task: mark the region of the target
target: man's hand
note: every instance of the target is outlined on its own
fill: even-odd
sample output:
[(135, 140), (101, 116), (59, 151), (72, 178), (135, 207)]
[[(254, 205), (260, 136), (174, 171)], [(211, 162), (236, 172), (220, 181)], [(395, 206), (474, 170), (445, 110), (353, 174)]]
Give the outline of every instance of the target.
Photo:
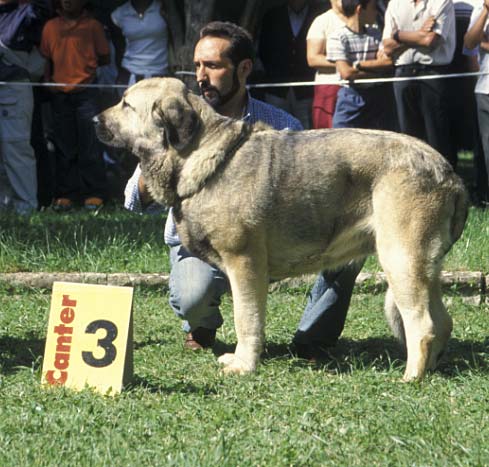
[(142, 205), (146, 206), (153, 202), (154, 200), (152, 196), (149, 191), (144, 179), (142, 173), (139, 177), (138, 182), (138, 187), (140, 200)]
[(421, 28), (420, 31), (427, 32), (432, 32), (433, 29), (436, 23), (435, 17), (434, 16), (430, 16), (430, 17), (426, 19)]

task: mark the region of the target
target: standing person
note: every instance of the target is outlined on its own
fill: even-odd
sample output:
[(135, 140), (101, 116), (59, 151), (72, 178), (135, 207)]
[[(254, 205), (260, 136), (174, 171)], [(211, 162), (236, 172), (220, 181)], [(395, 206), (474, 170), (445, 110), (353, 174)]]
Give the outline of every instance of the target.
[(99, 94), (96, 88), (78, 86), (95, 83), (97, 67), (110, 63), (110, 50), (102, 24), (92, 18), (84, 8), (88, 0), (61, 0), (60, 16), (49, 21), (43, 30), (41, 46), (41, 52), (49, 61), (46, 71), (46, 81), (57, 83), (70, 83), (66, 86), (53, 88), (52, 103), (53, 133), (56, 150), (55, 162), (56, 177), (55, 198), (52, 208), (59, 211), (66, 211), (72, 208), (75, 201), (81, 201), (87, 209), (97, 209), (102, 206), (106, 190), (106, 175), (101, 146), (96, 137), (92, 119), (99, 111)]
[[(485, 163), (485, 180), (480, 182), (481, 187), (479, 187), (480, 204), (485, 205), (489, 202), (489, 99), (489, 74), (479, 76), (474, 90), (476, 99), (478, 123), (483, 150)], [(474, 9), (471, 16), (469, 26), (464, 38), (464, 46), (470, 50), (479, 49), (480, 72), (489, 72), (489, 0), (483, 0), (481, 5)]]
[[(341, 7), (341, 0), (331, 0), (331, 9), (316, 17), (308, 31), (307, 38), (307, 59), (308, 65), (316, 70), (315, 79), (316, 83), (320, 83), (333, 77), (336, 70), (335, 64), (328, 60), (326, 55), (328, 39), (329, 35), (346, 24), (347, 19), (343, 14)], [(313, 128), (331, 128), (333, 125), (333, 118), (337, 100), (337, 96), (340, 86), (336, 84), (316, 84), (314, 88), (314, 96), (312, 106), (312, 118)]]
[[(265, 69), (265, 81), (269, 83), (292, 82), (303, 82), (312, 81), (314, 73), (307, 64), (306, 49), (306, 35), (313, 20), (319, 12), (318, 8), (312, 6), (310, 0), (289, 0), (286, 4), (270, 9), (263, 18), (259, 40), (258, 54)], [(312, 128), (311, 111), (313, 91), (313, 86), (292, 86), (288, 87), (272, 87), (266, 90), (265, 101), (286, 111), (298, 119), (304, 128), (308, 129)]]
[[(167, 14), (164, 0), (129, 0), (122, 4), (111, 13), (112, 28), (114, 43), (116, 51), (117, 76), (116, 83), (129, 86), (142, 79), (159, 76), (165, 76), (170, 74), (170, 57), (172, 49), (171, 33), (167, 19)], [(118, 150), (111, 148), (108, 153), (114, 152), (118, 155), (113, 158), (114, 162), (111, 166), (121, 179), (123, 189), (129, 177), (133, 172), (138, 160), (126, 150)], [(119, 98), (123, 93), (124, 89), (118, 89)]]
[[(37, 208), (37, 181), (35, 153), (31, 145), (31, 128), (34, 104), (32, 87), (26, 85), (22, 86), (4, 85), (0, 87), (0, 209), (13, 208), (17, 213), (27, 215)], [(42, 28), (51, 15), (51, 2), (47, 0), (33, 0), (27, 4), (21, 4), (12, 0), (0, 0), (0, 81), (25, 82), (36, 81), (43, 75), (44, 61), (36, 48), (40, 44)]]
[(168, 24), (163, 5), (159, 0), (129, 0), (114, 10), (111, 15), (112, 22), (117, 28), (119, 39), (115, 41), (117, 62), (119, 69), (117, 83), (131, 85), (143, 78), (168, 75), (170, 70), (169, 61), (170, 37)]
[[(246, 81), (253, 68), (254, 51), (251, 37), (247, 31), (231, 23), (212, 22), (202, 29), (194, 51), (197, 82), (203, 97), (217, 112), (231, 118), (242, 119), (252, 124), (261, 121), (277, 129), (288, 128), (294, 130), (302, 129), (300, 123), (284, 111), (250, 97), (246, 89)], [(170, 304), (175, 313), (182, 319), (185, 338), (184, 346), (195, 351), (213, 346), (217, 329), (223, 322), (219, 309), (222, 295), (229, 290), (229, 281), (223, 272), (199, 259), (181, 245), (171, 211), (165, 226), (165, 241), (170, 247), (171, 270), (169, 283), (170, 289)], [(341, 333), (358, 269), (354, 267), (318, 276), (319, 287), (315, 286), (294, 339), (295, 350), (298, 356), (308, 358), (315, 357), (321, 353), (321, 346), (334, 344)], [(153, 201), (138, 166), (127, 185), (125, 206), (130, 210), (141, 211)], [(321, 289), (321, 295), (315, 293), (316, 289)]]
[(342, 10), (347, 20), (344, 26), (329, 35), (327, 49), (327, 59), (336, 64), (337, 71), (342, 80), (348, 80), (350, 84), (342, 86), (339, 91), (333, 121), (333, 128), (366, 128), (385, 129), (387, 125), (386, 117), (387, 113), (386, 89), (383, 84), (355, 83), (354, 79), (370, 78), (377, 77), (392, 68), (392, 60), (379, 51), (379, 45), (381, 41), (381, 32), (376, 28), (366, 26), (375, 22), (376, 11), (375, 6), (375, 0), (342, 0)]
[[(417, 77), (421, 75), (434, 75), (446, 73), (454, 55), (456, 38), (454, 6), (452, 0), (390, 0), (386, 11), (383, 43), (386, 54), (394, 59), (396, 77)], [(452, 165), (456, 166), (457, 154), (449, 138), (450, 124), (448, 103), (450, 99), (446, 79), (432, 79), (394, 82), (394, 92), (400, 128), (401, 132), (423, 139), (442, 154)]]

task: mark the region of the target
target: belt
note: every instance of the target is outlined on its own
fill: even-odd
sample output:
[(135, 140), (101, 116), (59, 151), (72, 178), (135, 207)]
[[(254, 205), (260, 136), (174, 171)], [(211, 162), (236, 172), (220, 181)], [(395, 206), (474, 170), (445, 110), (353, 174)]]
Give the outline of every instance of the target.
[(414, 64), (402, 65), (398, 65), (394, 68), (402, 70), (427, 71), (434, 71), (443, 72), (448, 70), (448, 65), (434, 65), (426, 64), (412, 63)]

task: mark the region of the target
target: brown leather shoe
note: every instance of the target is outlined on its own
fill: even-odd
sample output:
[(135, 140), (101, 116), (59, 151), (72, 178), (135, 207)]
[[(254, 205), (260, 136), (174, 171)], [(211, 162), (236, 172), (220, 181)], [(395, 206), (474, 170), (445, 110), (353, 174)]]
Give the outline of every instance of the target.
[(215, 343), (216, 330), (199, 327), (193, 331), (186, 334), (184, 344), (184, 348), (195, 351), (213, 347)]

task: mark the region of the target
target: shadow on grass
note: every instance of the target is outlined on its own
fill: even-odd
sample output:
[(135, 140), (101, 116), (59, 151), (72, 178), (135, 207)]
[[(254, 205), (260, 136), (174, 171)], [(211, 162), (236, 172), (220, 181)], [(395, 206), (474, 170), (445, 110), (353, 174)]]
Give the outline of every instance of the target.
[[(358, 340), (341, 339), (336, 346), (325, 350), (324, 354), (312, 365), (319, 370), (325, 369), (339, 373), (350, 373), (352, 368), (367, 368), (375, 366), (378, 370), (388, 370), (394, 368), (403, 369), (406, 359), (406, 353), (394, 338), (370, 338)], [(447, 351), (443, 357), (436, 371), (446, 376), (450, 376), (475, 371), (485, 374), (489, 374), (489, 339), (478, 341), (451, 339)], [(268, 343), (263, 357), (264, 361), (279, 358), (294, 359), (289, 345), (283, 344)], [(311, 367), (311, 362), (296, 358), (294, 365), (302, 367)]]
[(44, 354), (45, 340), (33, 335), (29, 335), (22, 338), (6, 336), (0, 337), (0, 370), (1, 374), (7, 376), (25, 368), (37, 368), (40, 364), (42, 355)]
[[(394, 338), (385, 337), (355, 340), (341, 339), (335, 347), (327, 349), (322, 357), (313, 364), (314, 369), (333, 371), (337, 373), (349, 373), (354, 368), (367, 368), (375, 366), (378, 370), (401, 369), (405, 364), (405, 353)], [(454, 338), (450, 340), (448, 349), (436, 372), (448, 377), (474, 372), (489, 374), (489, 337), (482, 341), (462, 340)], [(37, 369), (40, 365), (46, 342), (32, 334), (22, 338), (5, 336), (0, 338), (0, 374), (8, 376), (26, 368)], [(136, 375), (128, 389), (141, 388), (156, 393), (187, 393), (209, 395), (217, 393), (213, 387), (197, 386), (184, 382), (172, 382), (168, 384), (146, 377)], [(294, 357), (288, 344), (268, 342), (262, 360), (284, 359), (293, 360), (293, 366), (304, 367), (311, 367), (311, 363), (306, 360)], [(213, 351), (216, 357), (235, 350), (235, 345), (217, 341)], [(134, 344), (135, 350), (156, 343), (161, 344), (160, 340), (150, 340)]]
[(148, 392), (156, 394), (171, 394), (175, 393), (186, 394), (192, 394), (202, 396), (214, 395), (218, 393), (217, 389), (214, 387), (204, 385), (198, 386), (188, 382), (173, 381), (166, 384), (159, 380), (154, 378), (135, 375), (132, 381), (124, 390), (127, 391), (142, 389)]

